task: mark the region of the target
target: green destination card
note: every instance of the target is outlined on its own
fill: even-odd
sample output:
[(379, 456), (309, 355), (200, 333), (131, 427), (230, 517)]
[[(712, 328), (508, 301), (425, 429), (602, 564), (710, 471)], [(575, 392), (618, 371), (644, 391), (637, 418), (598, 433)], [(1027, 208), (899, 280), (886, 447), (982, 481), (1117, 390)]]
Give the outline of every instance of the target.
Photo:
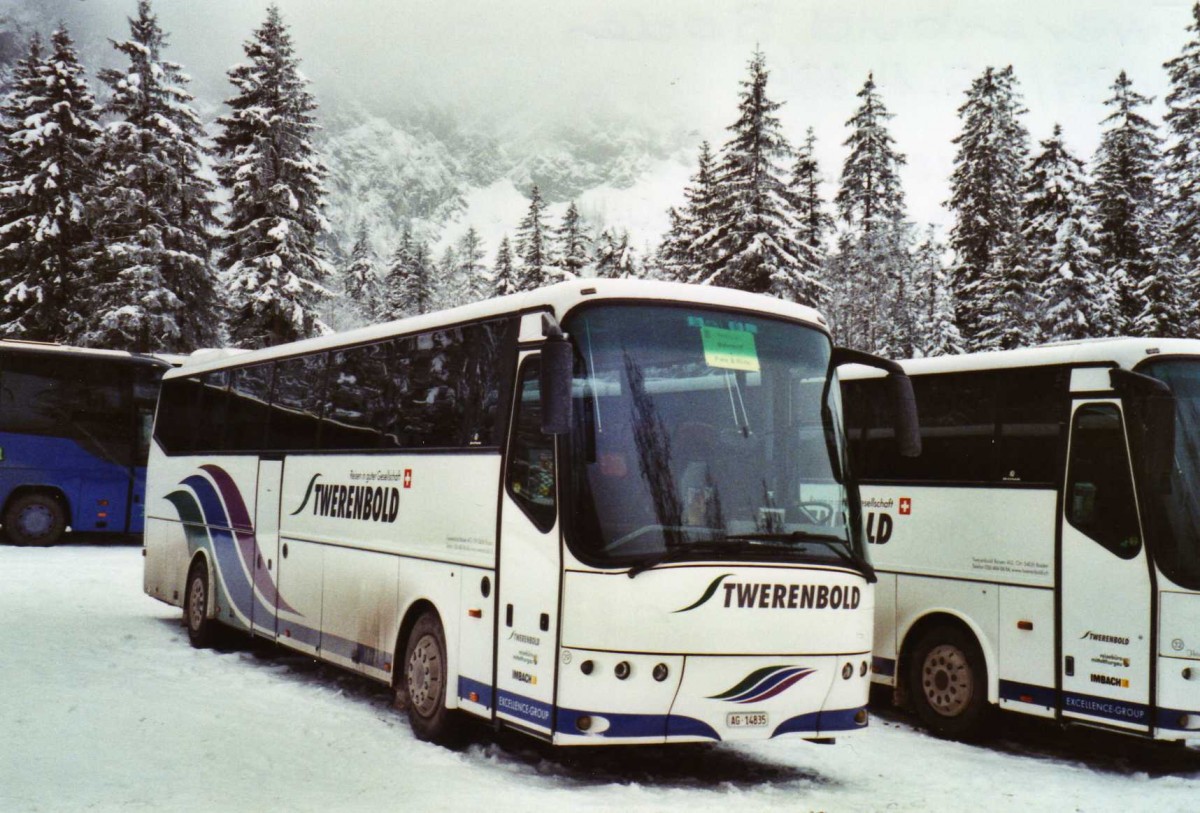
[(751, 372), (758, 372), (760, 367), (756, 349), (754, 333), (705, 326), (701, 328), (701, 336), (705, 354), (705, 361), (710, 367)]

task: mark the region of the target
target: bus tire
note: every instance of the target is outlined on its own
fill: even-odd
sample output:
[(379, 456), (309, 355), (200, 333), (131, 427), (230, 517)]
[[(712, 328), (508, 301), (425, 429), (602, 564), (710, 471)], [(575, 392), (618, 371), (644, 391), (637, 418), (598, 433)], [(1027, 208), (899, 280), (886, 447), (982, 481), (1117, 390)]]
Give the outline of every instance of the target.
[(198, 561), (189, 572), (185, 593), (184, 612), (184, 621), (191, 645), (196, 648), (207, 648), (214, 645), (218, 633), (216, 621), (208, 616), (207, 609), (211, 600), (207, 569), (203, 561)]
[(991, 711), (987, 696), (987, 669), (981, 651), (973, 636), (954, 626), (938, 625), (924, 631), (916, 641), (910, 661), (908, 679), (909, 693), (916, 715), (925, 726), (938, 736), (958, 740), (978, 739), (985, 734), (985, 725)]
[(60, 541), (66, 526), (66, 518), (62, 503), (51, 494), (46, 492), (31, 492), (18, 497), (9, 505), (4, 517), (4, 526), (7, 536), (16, 546), (51, 546)]
[(440, 621), (435, 613), (426, 611), (415, 622), (406, 642), (403, 671), (396, 689), (396, 706), (406, 709), (413, 732), (418, 739), (450, 746), (457, 742), (460, 729), (456, 712), (446, 707), (448, 676), (445, 636)]

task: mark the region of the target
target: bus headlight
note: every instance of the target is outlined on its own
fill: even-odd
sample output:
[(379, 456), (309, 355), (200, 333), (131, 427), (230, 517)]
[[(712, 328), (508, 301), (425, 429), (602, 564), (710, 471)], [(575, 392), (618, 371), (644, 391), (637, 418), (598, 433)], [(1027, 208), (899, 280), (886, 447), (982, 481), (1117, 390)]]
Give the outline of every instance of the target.
[(630, 664), (626, 661), (622, 661), (617, 664), (614, 670), (614, 673), (617, 678), (621, 680), (625, 680), (629, 677), (631, 670)]
[(842, 671), (842, 675), (843, 679), (849, 680), (853, 676), (854, 672), (854, 668), (852, 664), (846, 663), (843, 667)]
[(663, 663), (659, 663), (654, 668), (652, 674), (655, 681), (660, 682), (665, 681), (669, 674), (669, 672), (667, 665)]

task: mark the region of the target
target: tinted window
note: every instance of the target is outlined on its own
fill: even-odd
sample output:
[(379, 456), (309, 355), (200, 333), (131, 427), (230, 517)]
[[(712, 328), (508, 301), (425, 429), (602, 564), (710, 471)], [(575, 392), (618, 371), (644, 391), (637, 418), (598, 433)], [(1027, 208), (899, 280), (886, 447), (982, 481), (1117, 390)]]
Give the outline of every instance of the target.
[(132, 408), (132, 373), (128, 364), (106, 359), (76, 357), (58, 354), (14, 353), (5, 356), (3, 378), (0, 382), (0, 402), (7, 431), (58, 436), (72, 439), (91, 454), (121, 465), (132, 465), (136, 454), (136, 425)]
[(229, 372), (222, 370), (200, 375), (199, 413), (197, 417), (198, 430), (197, 447), (206, 450), (226, 450), (225, 438), (228, 421), (229, 398), (228, 387), (230, 376)]
[(1066, 500), (1066, 515), (1069, 523), (1122, 559), (1134, 558), (1142, 547), (1124, 431), (1119, 410), (1109, 403), (1082, 406), (1076, 413), (1073, 423)]
[(175, 378), (163, 382), (155, 425), (155, 436), (168, 454), (185, 454), (195, 451), (197, 447), (197, 429), (202, 423), (201, 401), (203, 386), (197, 376), (183, 378)]
[(853, 470), (861, 479), (975, 483), (1051, 483), (1055, 482), (1065, 404), (1066, 368), (1040, 368), (961, 373), (933, 374), (912, 377), (923, 447), (920, 458), (900, 458), (895, 444), (890, 393), (885, 378), (863, 379), (843, 384)]
[(324, 401), (323, 449), (374, 449), (396, 445), (394, 437), (385, 437), (391, 411), (391, 399), (389, 389), (388, 362), (392, 352), (392, 342), (384, 342), (330, 353), (330, 368), (327, 375), (328, 394)]
[(272, 407), (270, 447), (279, 450), (312, 450), (317, 448), (324, 400), (325, 353), (283, 360), (276, 364), (276, 375)]
[(556, 511), (556, 492), (554, 436), (542, 434), (539, 379), (540, 363), (536, 358), (524, 364), (521, 373), (516, 419), (509, 457), (507, 481), (510, 494), (540, 530), (547, 532), (554, 526)]
[(270, 409), (269, 404), (272, 382), (272, 364), (268, 363), (234, 370), (229, 393), (229, 415), (226, 431), (226, 448), (233, 451), (257, 450), (265, 447), (269, 425)]

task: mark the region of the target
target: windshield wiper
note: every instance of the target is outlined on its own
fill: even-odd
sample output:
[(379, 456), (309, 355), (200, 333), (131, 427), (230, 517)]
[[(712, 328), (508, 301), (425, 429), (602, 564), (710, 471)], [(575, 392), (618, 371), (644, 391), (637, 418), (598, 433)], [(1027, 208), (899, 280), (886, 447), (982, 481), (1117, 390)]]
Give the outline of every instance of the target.
[(698, 552), (723, 553), (729, 549), (727, 545), (710, 542), (701, 542), (699, 543), (691, 543), (674, 546), (656, 556), (648, 558), (636, 564), (631, 566), (627, 574), (631, 579), (645, 571), (666, 563), (683, 560)]
[(859, 570), (869, 583), (877, 582), (878, 578), (873, 566), (861, 555), (854, 551), (846, 540), (836, 535), (802, 531), (793, 531), (782, 533), (754, 533), (725, 536), (727, 540), (751, 542), (815, 542), (823, 545), (843, 560), (853, 565)]

